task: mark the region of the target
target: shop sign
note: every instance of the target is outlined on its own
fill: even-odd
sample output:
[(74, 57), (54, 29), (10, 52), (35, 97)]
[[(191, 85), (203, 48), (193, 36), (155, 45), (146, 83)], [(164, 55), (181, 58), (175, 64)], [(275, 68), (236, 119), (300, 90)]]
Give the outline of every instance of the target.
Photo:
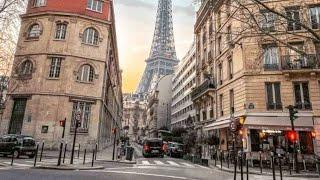
[(262, 130), (263, 133), (274, 134), (280, 134), (283, 132), (279, 130), (272, 130), (266, 129), (268, 130)]

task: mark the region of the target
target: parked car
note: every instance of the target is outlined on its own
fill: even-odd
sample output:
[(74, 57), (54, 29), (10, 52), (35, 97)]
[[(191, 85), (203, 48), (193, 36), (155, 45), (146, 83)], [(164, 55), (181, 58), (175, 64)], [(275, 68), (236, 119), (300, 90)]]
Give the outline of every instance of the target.
[(0, 137), (0, 154), (2, 154), (4, 156), (11, 155), (13, 152), (14, 157), (17, 158), (20, 156), (24, 155), (30, 157), (28, 158), (32, 158), (35, 156), (36, 150), (36, 144), (34, 139), (30, 136), (18, 135), (10, 134), (8, 135), (4, 135)]
[(143, 148), (142, 151), (143, 157), (159, 157), (163, 158), (164, 156), (163, 146), (163, 142), (162, 139), (156, 138), (152, 138), (154, 139), (148, 139), (144, 140), (143, 144)]
[(183, 157), (184, 151), (183, 144), (178, 143), (174, 142), (169, 142), (168, 146), (168, 150), (167, 154), (171, 157), (176, 157), (180, 158)]

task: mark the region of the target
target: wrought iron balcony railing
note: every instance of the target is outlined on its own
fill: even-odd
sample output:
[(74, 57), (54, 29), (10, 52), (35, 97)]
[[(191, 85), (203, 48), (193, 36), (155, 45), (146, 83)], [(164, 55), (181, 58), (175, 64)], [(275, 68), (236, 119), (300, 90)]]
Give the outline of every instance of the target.
[(320, 61), (319, 56), (318, 56), (315, 54), (309, 54), (305, 55), (289, 55), (281, 56), (281, 61), (282, 69), (285, 70), (293, 70), (310, 69), (319, 69), (320, 67)]
[(194, 99), (200, 96), (206, 92), (210, 90), (214, 90), (216, 88), (215, 83), (209, 80), (204, 81), (200, 86), (199, 86), (194, 89), (191, 94), (192, 99)]

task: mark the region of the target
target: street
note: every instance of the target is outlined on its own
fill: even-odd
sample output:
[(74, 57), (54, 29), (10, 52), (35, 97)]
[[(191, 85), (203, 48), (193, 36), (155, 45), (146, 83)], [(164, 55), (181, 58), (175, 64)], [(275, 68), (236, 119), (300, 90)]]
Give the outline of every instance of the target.
[[(56, 170), (34, 169), (33, 166), (34, 160), (26, 158), (15, 159), (12, 167), (10, 166), (11, 162), (11, 158), (9, 157), (5, 158), (1, 156), (0, 163), (4, 166), (0, 166), (0, 174), (1, 172), (0, 180), (40, 180), (44, 179), (49, 180), (68, 180), (72, 179), (83, 180), (103, 180), (107, 179), (124, 180), (130, 180), (134, 179), (141, 180), (158, 180), (181, 179), (190, 179), (204, 180), (215, 179), (232, 180), (234, 174), (211, 168), (198, 165), (185, 160), (167, 157), (161, 158), (142, 158), (139, 146), (135, 146), (135, 156), (136, 164), (128, 164), (98, 160), (95, 162), (95, 166), (103, 166), (103, 169), (87, 170)], [(37, 162), (37, 166), (42, 165), (56, 164), (57, 160), (56, 158), (44, 157), (41, 162)], [(262, 179), (267, 180), (273, 178), (270, 176), (250, 175), (250, 179)], [(82, 164), (83, 159), (75, 159), (75, 164)], [(283, 178), (286, 179), (299, 180), (303, 178)], [(86, 162), (90, 164), (91, 159), (87, 157)], [(66, 164), (70, 163), (68, 157), (65, 162)], [(239, 175), (236, 179), (240, 179)]]

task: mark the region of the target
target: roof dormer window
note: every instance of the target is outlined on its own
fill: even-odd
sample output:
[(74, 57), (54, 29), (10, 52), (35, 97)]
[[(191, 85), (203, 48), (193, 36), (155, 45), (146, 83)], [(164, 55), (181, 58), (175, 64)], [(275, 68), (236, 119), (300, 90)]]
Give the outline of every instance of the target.
[(39, 7), (47, 5), (46, 4), (46, 0), (34, 0), (34, 7)]
[(102, 3), (104, 3), (100, 0), (88, 0), (87, 3), (87, 9), (98, 12), (102, 12)]

